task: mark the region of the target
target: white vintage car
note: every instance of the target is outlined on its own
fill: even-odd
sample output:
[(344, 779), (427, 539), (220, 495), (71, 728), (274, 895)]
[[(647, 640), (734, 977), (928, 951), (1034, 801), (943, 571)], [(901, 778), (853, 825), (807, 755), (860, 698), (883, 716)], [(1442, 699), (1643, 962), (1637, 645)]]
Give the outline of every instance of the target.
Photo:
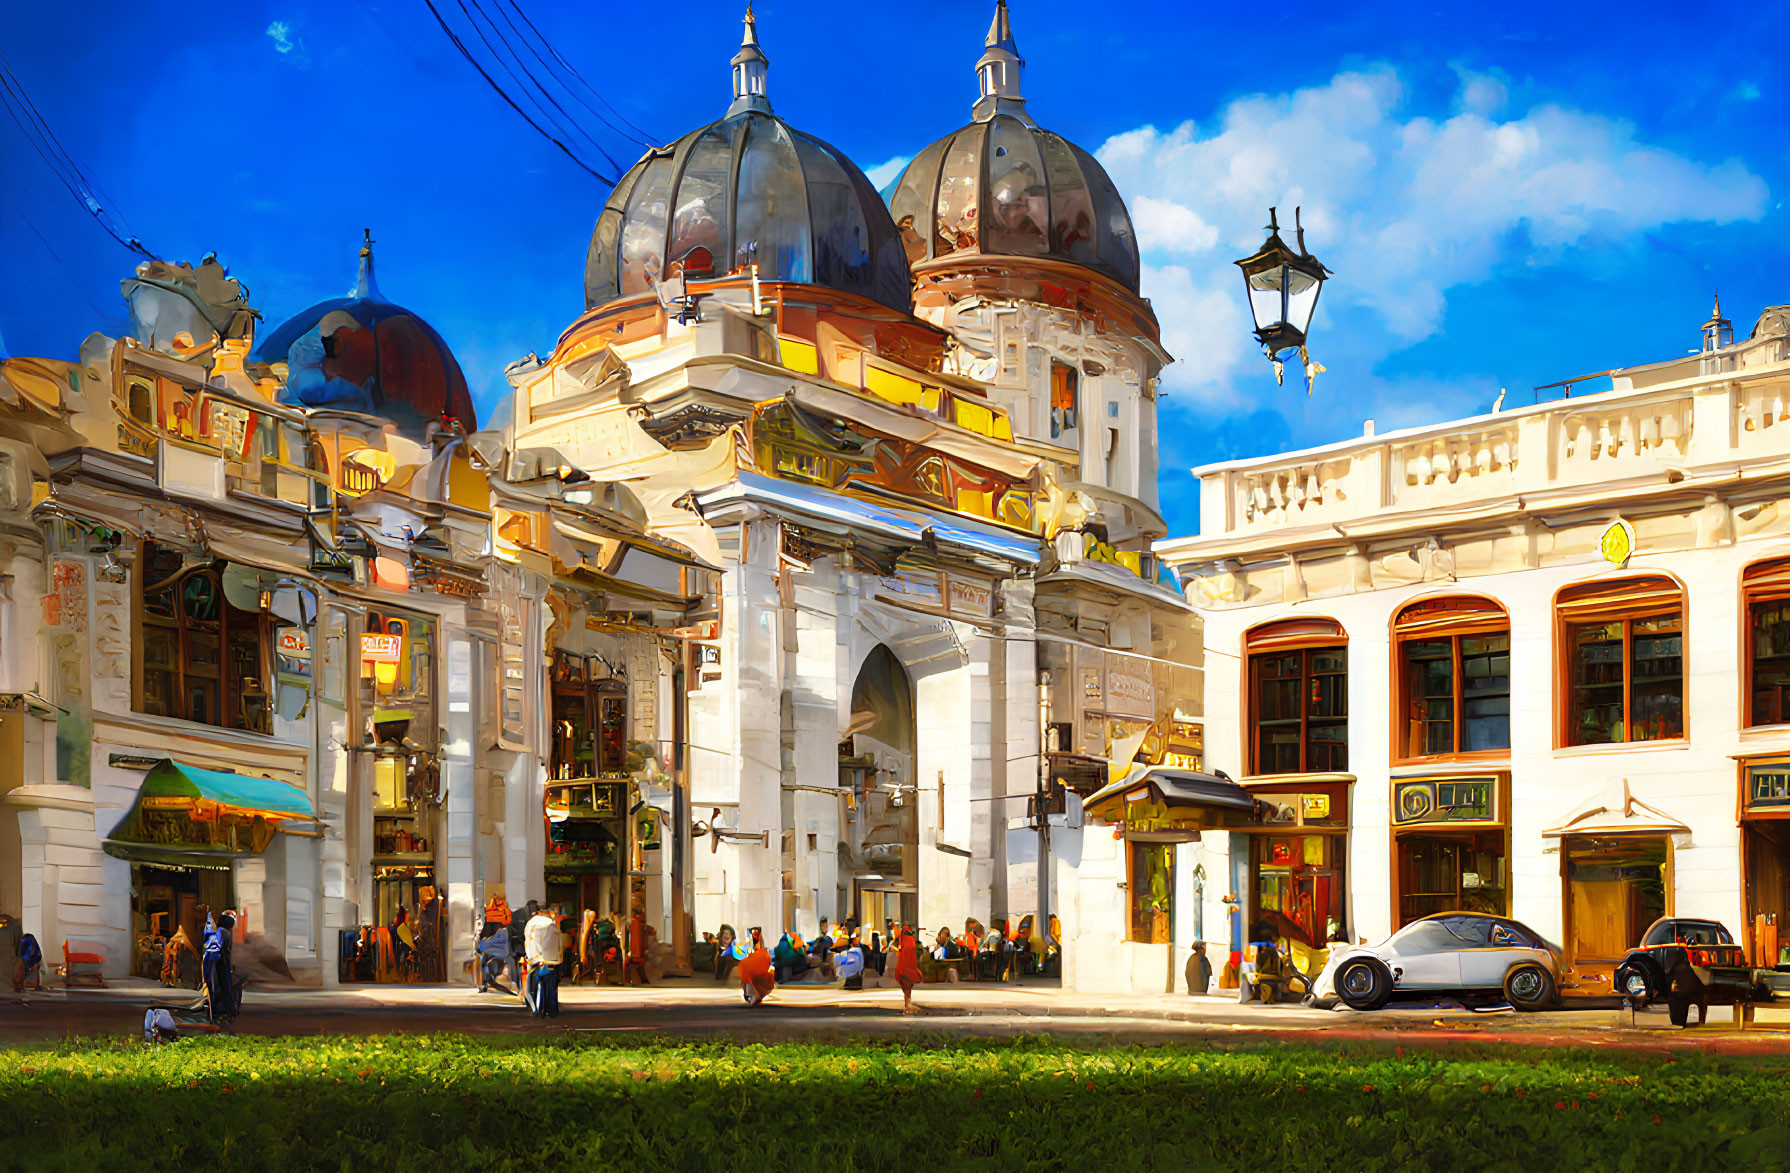
[(1336, 947), (1314, 984), (1310, 1002), (1323, 1008), (1339, 1002), (1355, 1010), (1378, 1010), (1394, 999), (1456, 994), (1468, 1000), (1507, 1002), (1518, 1010), (1540, 1010), (1557, 1002), (1561, 962), (1558, 950), (1527, 926), (1507, 918), (1477, 913), (1456, 912), (1432, 915), (1410, 923), (1376, 947)]

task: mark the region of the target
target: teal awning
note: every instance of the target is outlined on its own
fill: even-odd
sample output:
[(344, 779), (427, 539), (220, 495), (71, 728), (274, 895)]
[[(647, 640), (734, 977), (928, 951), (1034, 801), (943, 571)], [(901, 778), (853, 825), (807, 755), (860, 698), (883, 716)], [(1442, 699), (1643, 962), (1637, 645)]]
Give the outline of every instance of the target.
[(287, 818), (316, 819), (315, 810), (304, 789), (276, 780), (199, 768), (168, 759), (154, 766), (148, 771), (139, 793), (140, 797), (204, 799), (250, 814), (260, 814), (270, 819)]

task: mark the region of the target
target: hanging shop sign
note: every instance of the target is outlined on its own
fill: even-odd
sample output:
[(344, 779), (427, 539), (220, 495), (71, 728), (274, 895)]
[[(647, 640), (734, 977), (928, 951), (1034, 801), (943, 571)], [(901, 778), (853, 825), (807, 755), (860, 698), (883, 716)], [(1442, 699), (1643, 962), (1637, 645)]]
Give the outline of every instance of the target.
[(642, 850), (657, 850), (661, 848), (660, 835), (660, 813), (656, 808), (643, 807), (636, 818), (636, 831), (638, 844)]
[(371, 663), (399, 664), (402, 659), (403, 637), (397, 634), (363, 633), (361, 637), (361, 661)]
[(1790, 813), (1790, 762), (1772, 762), (1746, 766), (1746, 786), (1744, 796), (1744, 805), (1746, 813)]
[(1260, 827), (1347, 827), (1346, 787), (1338, 787), (1332, 790), (1279, 793), (1265, 793), (1252, 789), (1252, 796), (1260, 802), (1261, 816), (1254, 822)]
[(1106, 658), (1106, 712), (1152, 720), (1156, 714), (1156, 692), (1153, 677), (1153, 667), (1150, 662), (1116, 653), (1109, 653)]
[(1199, 723), (1176, 721), (1171, 723), (1169, 736), (1166, 743), (1163, 764), (1172, 768), (1199, 771), (1203, 770), (1203, 725)]
[(895, 575), (881, 576), (877, 594), (892, 601), (928, 608), (939, 608), (942, 604), (942, 594), (939, 574), (933, 573), (929, 574), (909, 572)]
[(1636, 533), (1632, 525), (1619, 517), (1604, 530), (1599, 541), (1599, 552), (1605, 560), (1618, 569), (1625, 567), (1636, 549)]
[(953, 574), (946, 576), (948, 610), (953, 614), (973, 619), (987, 619), (993, 614), (994, 589), (986, 584), (961, 578)]
[(428, 587), (445, 596), (459, 598), (483, 598), (487, 589), (479, 577), (419, 556), (412, 553), (411, 579), (416, 585)]
[(1477, 776), (1396, 781), (1393, 788), (1393, 823), (1398, 826), (1452, 823), (1490, 823), (1498, 820), (1498, 776)]

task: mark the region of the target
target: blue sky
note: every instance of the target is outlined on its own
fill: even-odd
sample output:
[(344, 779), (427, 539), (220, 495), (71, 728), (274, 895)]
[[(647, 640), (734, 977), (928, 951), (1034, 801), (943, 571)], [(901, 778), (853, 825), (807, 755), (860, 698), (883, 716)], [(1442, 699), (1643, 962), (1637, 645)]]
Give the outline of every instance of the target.
[[(1191, 465), (1347, 438), (1372, 416), (1381, 430), (1484, 411), (1503, 386), (1521, 404), (1535, 385), (1692, 348), (1714, 290), (1743, 336), (1762, 305), (1790, 302), (1790, 57), (1790, 4), (1758, 5), (1721, 22), (1703, 5), (1572, 3), (1432, 6), (1079, 4), (1012, 0), (1033, 116), (1101, 155), (1131, 204), (1146, 251), (1145, 283), (1179, 363), (1165, 374), (1161, 488), (1165, 514), (1179, 534), (1198, 527)], [(215, 249), (271, 323), (351, 286), (361, 227), (374, 228), (384, 293), (427, 317), (455, 348), (483, 415), (503, 390), (502, 366), (528, 351), (544, 351), (580, 310), (584, 249), (607, 189), (526, 126), (458, 56), (421, 0), (369, 6), (296, 2), (115, 5), (71, 2), (0, 8), (0, 43), (46, 119), (145, 243), (167, 258), (192, 260)], [(823, 0), (762, 0), (757, 9), (777, 112), (847, 152), (881, 181), (907, 156), (966, 121), (991, 0), (857, 4)], [(91, 222), (7, 120), (0, 119), (0, 335), (11, 352), (71, 357), (87, 332), (122, 329), (117, 283), (134, 261)], [(738, 28), (738, 4), (615, 5), (518, 0), (564, 55), (631, 121), (664, 140), (721, 115)], [(1268, 204), (1304, 204), (1309, 246), (1335, 270), (1313, 329), (1312, 352), (1328, 368), (1309, 399), (1295, 377), (1279, 388), (1251, 340), (1233, 259), (1255, 248)], [(596, 137), (626, 163), (639, 151), (600, 129)], [(466, 28), (455, 0), (440, 0), (449, 21)]]

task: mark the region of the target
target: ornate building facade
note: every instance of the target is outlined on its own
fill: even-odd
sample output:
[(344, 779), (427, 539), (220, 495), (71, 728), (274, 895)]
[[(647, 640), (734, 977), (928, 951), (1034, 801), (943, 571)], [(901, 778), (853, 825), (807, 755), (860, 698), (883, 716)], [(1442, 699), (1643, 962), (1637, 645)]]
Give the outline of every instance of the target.
[[(1123, 201), (1094, 157), (1032, 122), (1004, 3), (984, 43), (970, 124), (920, 151), (885, 203), (853, 161), (772, 111), (766, 55), (749, 12), (722, 118), (642, 157), (599, 211), (585, 260), (586, 308), (548, 353), (511, 364), (508, 395), (482, 428), (455, 356), (433, 329), (379, 292), (369, 238), (354, 291), (266, 331), (222, 267), (151, 264), (126, 284), (133, 335), (88, 339), (77, 362), (10, 359), (1, 367), (10, 595), (0, 628), (8, 780), (0, 807), (0, 902), (51, 948), (95, 955), (106, 974), (138, 971), (203, 909), (243, 908), (245, 944), (269, 972), (302, 982), (463, 980), (482, 912), (536, 898), (600, 919), (644, 910), (676, 966), (703, 929), (814, 930), (820, 920), (960, 927), (1068, 912), (1061, 940), (1123, 950), (1140, 915), (1111, 880), (1131, 866), (1124, 842), (1081, 831), (1079, 801), (1136, 759), (1198, 764), (1199, 621), (1155, 556), (1155, 383), (1168, 356), (1139, 287), (1137, 243)], [(1169, 945), (1143, 934), (1153, 974)]]

